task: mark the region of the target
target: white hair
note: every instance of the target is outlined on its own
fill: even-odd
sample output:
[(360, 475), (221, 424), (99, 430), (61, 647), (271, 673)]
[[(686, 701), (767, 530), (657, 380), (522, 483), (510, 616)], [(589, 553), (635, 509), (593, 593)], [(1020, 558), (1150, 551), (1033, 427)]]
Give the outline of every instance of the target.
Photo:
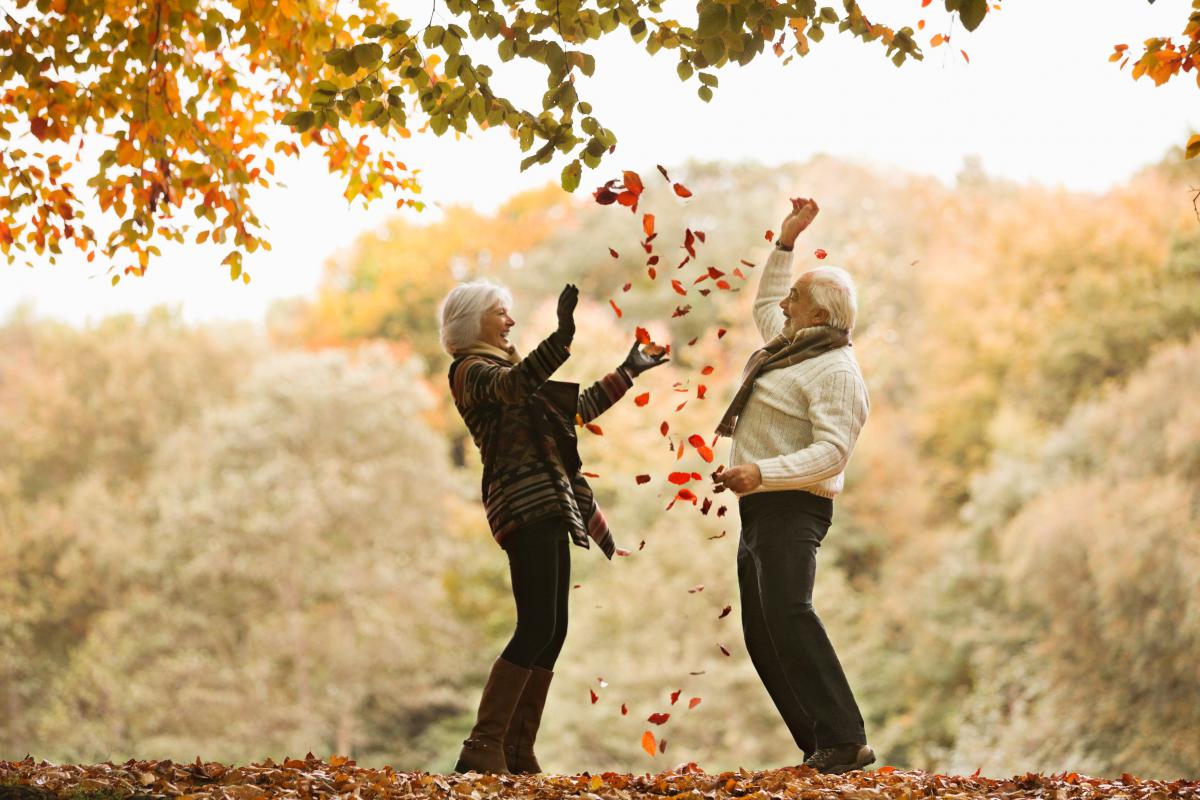
[(857, 307), (856, 288), (852, 277), (844, 269), (833, 266), (821, 266), (803, 273), (801, 279), (807, 278), (806, 284), (813, 304), (828, 314), (828, 324), (833, 327), (852, 332), (855, 324)]
[(440, 313), (441, 321), (440, 336), (443, 349), (451, 355), (476, 343), (480, 337), (482, 316), (489, 309), (498, 304), (511, 310), (513, 300), (510, 291), (504, 286), (484, 281), (474, 281), (460, 284), (450, 291), (441, 304)]

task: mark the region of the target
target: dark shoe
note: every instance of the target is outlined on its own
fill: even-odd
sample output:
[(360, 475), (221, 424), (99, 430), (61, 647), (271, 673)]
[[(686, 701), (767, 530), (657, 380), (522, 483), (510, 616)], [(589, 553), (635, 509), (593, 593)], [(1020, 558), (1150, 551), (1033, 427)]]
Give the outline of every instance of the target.
[(475, 724), (464, 745), (454, 769), (457, 773), (468, 772), (508, 774), (503, 749), (504, 735), (530, 674), (530, 670), (513, 664), (499, 657), (492, 668), (482, 694)]
[(866, 744), (849, 744), (830, 747), (821, 747), (805, 761), (804, 765), (812, 768), (823, 774), (838, 774), (861, 769), (875, 761), (875, 755), (872, 749)]
[(534, 744), (553, 675), (552, 671), (534, 666), (505, 735), (504, 752), (508, 770), (514, 774), (540, 774), (542, 771), (534, 752)]

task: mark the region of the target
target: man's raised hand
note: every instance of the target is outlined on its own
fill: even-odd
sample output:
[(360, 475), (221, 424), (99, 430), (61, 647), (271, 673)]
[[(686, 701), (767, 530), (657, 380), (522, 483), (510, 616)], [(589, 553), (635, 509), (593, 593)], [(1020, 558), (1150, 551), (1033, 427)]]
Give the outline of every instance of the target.
[(819, 208), (815, 201), (810, 198), (791, 198), (792, 210), (781, 224), (780, 229), (779, 241), (786, 246), (791, 247), (798, 235), (810, 225), (819, 212)]

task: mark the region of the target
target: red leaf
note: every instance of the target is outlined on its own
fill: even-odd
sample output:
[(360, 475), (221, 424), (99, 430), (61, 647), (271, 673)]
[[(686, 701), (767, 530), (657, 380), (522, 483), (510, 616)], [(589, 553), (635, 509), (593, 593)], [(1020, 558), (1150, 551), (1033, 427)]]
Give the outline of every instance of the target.
[(706, 241), (706, 234), (700, 230), (696, 230), (696, 236), (702, 244)]
[(656, 271), (653, 267), (649, 267), (647, 272), (651, 280), (654, 280), (656, 277)]
[(667, 171), (664, 167), (660, 165), (656, 165), (658, 170), (668, 182), (670, 182), (670, 178)]
[(647, 213), (643, 217), (643, 229), (647, 237), (654, 236), (655, 215)]
[(622, 290), (623, 292), (627, 292), (629, 291), (631, 287), (631, 283), (625, 283), (623, 286)]
[(610, 304), (615, 313), (618, 319), (622, 317), (623, 313), (619, 306), (615, 302), (614, 300), (610, 299)]
[(614, 258), (619, 258), (619, 256), (618, 252), (614, 249), (610, 247), (609, 250), (610, 255)]
[(705, 589), (704, 584), (699, 584), (687, 589), (688, 593), (692, 593), (693, 594), (701, 592)]
[(691, 255), (685, 257), (677, 266), (677, 269), (681, 269), (690, 261)]
[(590, 472), (582, 472), (582, 476), (590, 478), (599, 478), (600, 476), (599, 474)]
[(719, 614), (718, 619), (722, 619), (727, 616), (731, 613), (731, 605), (726, 605), (723, 609), (721, 613)]
[(713, 266), (709, 266), (707, 269), (707, 275), (715, 279), (723, 277), (726, 274)]
[(712, 374), (714, 371), (714, 367), (711, 365), (706, 365), (701, 371), (700, 375), (706, 376)]
[(613, 203), (617, 200), (617, 194), (607, 187), (602, 187), (595, 190), (593, 195), (596, 202), (602, 205), (609, 205)]
[(692, 478), (691, 474), (686, 472), (671, 472), (668, 477), (668, 481), (677, 485), (683, 485), (689, 482)]
[(626, 549), (617, 547), (615, 551), (615, 555), (622, 557), (627, 557), (631, 555), (630, 551)]
[(657, 265), (660, 259), (659, 255), (652, 255), (647, 261), (647, 266), (652, 266)]
[(731, 285), (727, 281), (722, 279), (716, 282), (717, 287), (722, 290), (726, 290), (727, 291), (731, 289)]
[(692, 472), (691, 475), (692, 479), (696, 481), (700, 481), (702, 480), (702, 476), (697, 472)]
[(667, 740), (663, 739), (659, 741), (659, 752), (665, 754), (666, 750)]
[(674, 183), (673, 188), (676, 195), (682, 198), (688, 198), (692, 196), (692, 192), (680, 183)]
[(596, 435), (603, 435), (603, 431), (599, 425), (592, 423), (587, 423), (585, 426), (589, 431)]
[(660, 429), (661, 433), (664, 437), (668, 435), (669, 426), (667, 422), (663, 421), (661, 424)]
[(933, 1), (931, 0), (921, 0), (921, 3), (922, 7), (926, 7)]
[(746, 276), (743, 272), (739, 267), (734, 270), (733, 274), (741, 280), (745, 280)]
[(819, 259), (823, 259), (827, 257), (827, 252), (823, 249), (819, 248), (814, 251), (815, 257)]
[(646, 544), (645, 540), (642, 540), (639, 545), (638, 549), (639, 551), (643, 550)]
[(689, 701), (688, 706), (689, 710), (693, 709), (702, 702), (700, 697), (692, 697)]
[(641, 744), (642, 748), (652, 757), (656, 754), (656, 742), (652, 733), (648, 730), (643, 733)]
[(626, 703), (622, 703), (621, 708), (621, 712), (622, 716), (627, 715), (628, 711)]
[(640, 195), (644, 190), (644, 186), (639, 175), (634, 171), (623, 171), (624, 186), (627, 190)]
[(639, 326), (635, 328), (635, 336), (639, 344), (645, 345), (650, 344), (652, 340), (648, 332), (645, 328)]
[[(722, 531), (722, 533), (718, 535), (709, 537), (708, 536), (709, 540), (713, 540), (722, 538), (726, 536), (727, 531)], [(720, 516), (720, 511), (719, 514)]]
[(707, 389), (706, 385), (702, 384), (698, 386), (697, 393), (697, 399), (705, 399)]
[(960, 50), (960, 52), (965, 61), (966, 61), (969, 65), (970, 61), (968, 54), (964, 51), (966, 50)]
[(651, 480), (651, 476), (647, 474), (636, 475), (635, 479), (637, 484), (640, 485), (647, 483)]
[(620, 193), (616, 197), (616, 201), (621, 205), (627, 207), (636, 207), (639, 195), (627, 190)]
[(720, 339), (727, 333), (727, 330), (723, 328), (719, 328), (717, 332), (717, 338)]
[(740, 263), (750, 268), (754, 268), (755, 264), (751, 262), (741, 258)]
[(717, 512), (717, 516), (719, 517), (723, 517), (725, 515), (726, 511), (726, 506), (720, 506)]
[(702, 504), (701, 511), (702, 515), (707, 515), (712, 507), (712, 502), (711, 498), (705, 498)]
[(694, 345), (698, 340), (699, 337), (695, 337), (687, 343), (690, 346)]
[(764, 236), (767, 242), (771, 242), (774, 238), (774, 232), (771, 230), (766, 230)]
[(696, 255), (694, 248), (694, 244), (695, 238), (694, 234), (690, 228), (685, 230), (684, 248), (688, 253), (689, 257), (694, 258)]
[(711, 464), (714, 459), (713, 451), (706, 445), (702, 445), (696, 448), (702, 459)]
[(647, 720), (649, 723), (657, 725), (661, 725), (669, 720), (670, 714), (659, 712), (650, 715)]
[(675, 410), (677, 412), (681, 411), (686, 405), (688, 401), (684, 401), (677, 406)]
[(678, 689), (670, 694), (670, 701), (673, 706), (676, 703), (682, 691), (681, 689)]
[(685, 315), (689, 313), (691, 309), (691, 305), (690, 304), (680, 307), (677, 306), (675, 310), (672, 315), (672, 318), (680, 317)]
[(676, 279), (672, 279), (671, 283), (672, 287), (677, 294), (684, 296), (686, 297), (687, 291), (682, 285), (680, 281)]
[(594, 704), (598, 702), (599, 697), (594, 690), (589, 689), (591, 699), (591, 703)]
[(881, 773), (889, 773), (897, 771), (897, 768), (893, 766), (886, 766), (878, 768), (874, 772)]
[(720, 651), (726, 656), (729, 657), (731, 654), (729, 650), (723, 644), (719, 644)]
[(693, 434), (688, 437), (688, 443), (695, 447), (699, 447), (705, 445), (705, 440), (698, 434)]
[(634, 401), (637, 406), (643, 407), (649, 402), (650, 396), (650, 392), (645, 392), (635, 397)]

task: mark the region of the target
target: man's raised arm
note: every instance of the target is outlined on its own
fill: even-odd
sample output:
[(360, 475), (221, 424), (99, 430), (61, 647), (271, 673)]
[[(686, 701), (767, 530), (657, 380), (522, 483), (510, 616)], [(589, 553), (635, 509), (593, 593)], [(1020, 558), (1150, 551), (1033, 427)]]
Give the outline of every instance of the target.
[(819, 211), (817, 204), (811, 199), (793, 198), (791, 211), (781, 224), (776, 246), (764, 267), (754, 305), (753, 312), (756, 324), (765, 342), (768, 342), (784, 330), (786, 320), (779, 304), (788, 294), (792, 286), (792, 252), (795, 240), (801, 232), (809, 226)]

